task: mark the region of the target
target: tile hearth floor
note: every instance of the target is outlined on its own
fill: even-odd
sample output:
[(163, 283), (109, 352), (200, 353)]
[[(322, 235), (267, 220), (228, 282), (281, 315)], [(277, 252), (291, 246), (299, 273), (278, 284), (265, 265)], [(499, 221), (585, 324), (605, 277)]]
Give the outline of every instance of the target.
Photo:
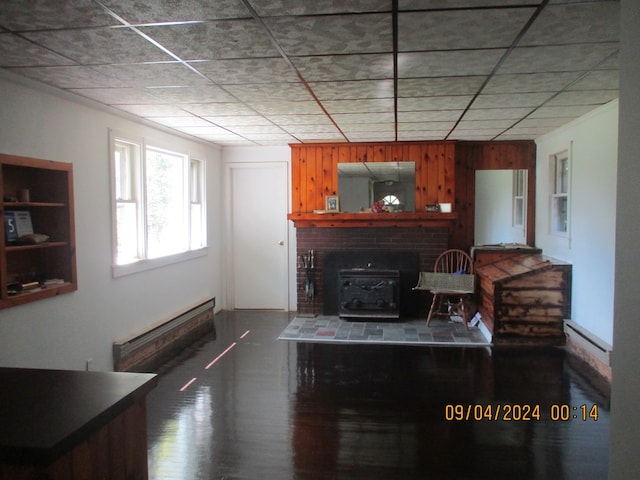
[(282, 340), (310, 342), (353, 343), (384, 343), (395, 344), (477, 346), (489, 346), (490, 342), (478, 327), (471, 327), (467, 330), (462, 323), (438, 319), (433, 319), (428, 328), (424, 319), (389, 320), (385, 321), (364, 320), (348, 321), (335, 316), (321, 316), (314, 317), (295, 317), (277, 339)]

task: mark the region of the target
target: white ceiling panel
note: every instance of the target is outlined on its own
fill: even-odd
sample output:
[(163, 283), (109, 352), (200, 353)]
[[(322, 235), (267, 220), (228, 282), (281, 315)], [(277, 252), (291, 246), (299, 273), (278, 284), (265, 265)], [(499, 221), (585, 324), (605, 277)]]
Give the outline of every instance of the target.
[(409, 140), (532, 139), (618, 97), (619, 1), (524, 0), (397, 0), (356, 0), (345, 2), (330, 0), (89, 0), (83, 1), (35, 0), (0, 2), (0, 75), (34, 84), (38, 82), (157, 123), (177, 133), (220, 145), (284, 145), (296, 142)]

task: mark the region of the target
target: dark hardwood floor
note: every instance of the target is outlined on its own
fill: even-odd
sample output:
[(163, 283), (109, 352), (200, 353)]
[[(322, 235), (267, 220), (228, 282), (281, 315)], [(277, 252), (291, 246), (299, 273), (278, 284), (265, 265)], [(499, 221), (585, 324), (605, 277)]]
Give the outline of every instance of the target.
[[(311, 344), (275, 340), (290, 320), (287, 312), (224, 312), (216, 317), (217, 337), (192, 348), (162, 371), (158, 387), (148, 397), (149, 476), (151, 480), (248, 479), (606, 479), (608, 466), (609, 398), (569, 363), (569, 355), (561, 348), (514, 348), (508, 349)], [(448, 420), (446, 416), (468, 416), (470, 420)], [(597, 410), (597, 420), (588, 416)]]

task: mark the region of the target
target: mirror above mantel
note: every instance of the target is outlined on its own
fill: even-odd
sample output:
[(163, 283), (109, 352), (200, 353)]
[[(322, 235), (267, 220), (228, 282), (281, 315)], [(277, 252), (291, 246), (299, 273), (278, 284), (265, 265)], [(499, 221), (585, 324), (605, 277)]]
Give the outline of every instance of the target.
[(389, 162), (350, 162), (337, 164), (338, 180), (338, 194), (340, 198), (340, 211), (346, 213), (365, 212), (370, 211), (374, 202), (384, 203), (389, 212), (415, 212), (415, 161), (391, 161)]

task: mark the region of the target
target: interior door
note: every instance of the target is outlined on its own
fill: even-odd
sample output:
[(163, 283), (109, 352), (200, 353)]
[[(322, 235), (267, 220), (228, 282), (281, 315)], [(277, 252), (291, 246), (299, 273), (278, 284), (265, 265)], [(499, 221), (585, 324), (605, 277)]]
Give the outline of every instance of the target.
[(287, 190), (287, 163), (270, 162), (269, 163), (229, 164), (230, 206), (230, 241), (232, 282), (229, 294), (230, 305), (236, 309), (277, 309), (286, 310), (288, 305), (287, 224), (288, 199)]

